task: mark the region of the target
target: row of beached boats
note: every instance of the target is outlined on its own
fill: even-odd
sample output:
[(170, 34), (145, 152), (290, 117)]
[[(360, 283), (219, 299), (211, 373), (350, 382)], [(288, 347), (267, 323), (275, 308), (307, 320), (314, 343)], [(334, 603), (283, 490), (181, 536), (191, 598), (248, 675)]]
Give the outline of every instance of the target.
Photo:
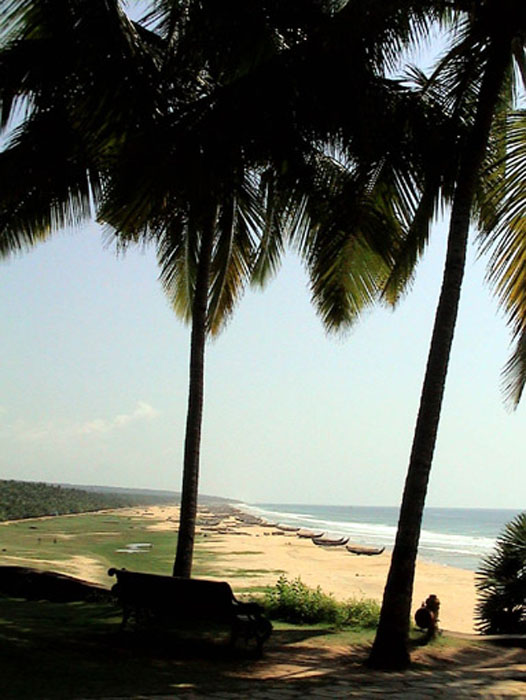
[[(273, 529), (272, 534), (288, 534), (295, 535), (300, 538), (309, 539), (317, 546), (329, 548), (345, 547), (348, 552), (353, 554), (371, 556), (380, 554), (386, 550), (384, 546), (378, 547), (353, 544), (349, 544), (349, 537), (344, 536), (338, 537), (331, 537), (324, 532), (275, 522), (271, 522), (260, 517), (249, 514), (236, 513), (235, 519), (240, 523), (251, 525), (257, 525)], [(213, 529), (204, 527), (203, 529)]]
[(275, 523), (261, 522), (260, 524), (266, 527), (272, 527), (280, 531), (293, 534), (301, 538), (310, 539), (315, 545), (328, 548), (345, 546), (346, 550), (352, 554), (372, 556), (381, 554), (385, 550), (384, 546), (380, 547), (376, 547), (353, 544), (348, 544), (350, 537), (344, 536), (334, 538), (329, 536), (322, 531), (316, 531), (283, 524)]

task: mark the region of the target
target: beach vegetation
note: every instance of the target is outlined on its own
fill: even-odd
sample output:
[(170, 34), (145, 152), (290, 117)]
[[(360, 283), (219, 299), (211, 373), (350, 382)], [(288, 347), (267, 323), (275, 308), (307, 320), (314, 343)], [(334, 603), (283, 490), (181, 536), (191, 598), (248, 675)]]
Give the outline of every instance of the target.
[(478, 599), (475, 611), (477, 629), (483, 634), (526, 634), (526, 513), (521, 513), (507, 525), (497, 539), (494, 551), (484, 559), (476, 574), (476, 586), (478, 593)]
[(269, 618), (297, 624), (306, 624), (323, 623), (332, 625), (336, 627), (375, 628), (378, 622), (380, 607), (377, 601), (366, 599), (361, 600), (353, 599), (344, 602), (336, 601), (332, 595), (324, 593), (319, 586), (314, 589), (303, 583), (300, 578), (290, 580), (283, 574), (278, 580), (274, 587), (267, 591), (262, 600)]
[[(472, 223), (478, 224), (484, 250), (493, 249), (494, 253), (490, 261), (490, 275), (503, 307), (508, 313), (517, 345), (506, 371), (506, 391), (516, 406), (526, 378), (526, 297), (524, 293), (524, 233), (523, 222), (526, 142), (522, 119), (515, 114), (516, 76), (526, 79), (525, 39), (526, 35), (526, 14), (523, 0), (488, 0), (480, 3), (448, 2), (444, 19), (454, 19), (449, 46), (430, 79), (422, 75), (418, 77), (425, 98), (438, 99), (451, 118), (449, 135), (444, 139), (441, 156), (437, 155), (437, 179), (441, 184), (436, 200), (451, 204), (446, 260), (401, 506), (398, 528), (382, 605), (380, 621), (369, 662), (374, 668), (399, 669), (410, 665), (408, 639), (413, 583), (423, 513), (436, 440), (464, 273), (469, 230)], [(397, 297), (397, 284), (411, 273), (415, 255), (426, 247), (426, 235), (411, 248), (405, 248), (385, 291)], [(432, 9), (445, 9), (445, 3), (422, 3)]]

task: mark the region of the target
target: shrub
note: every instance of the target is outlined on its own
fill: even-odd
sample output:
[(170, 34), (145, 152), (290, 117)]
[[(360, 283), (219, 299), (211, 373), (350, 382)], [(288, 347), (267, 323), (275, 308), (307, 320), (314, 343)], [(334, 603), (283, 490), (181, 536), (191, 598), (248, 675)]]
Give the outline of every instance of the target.
[(509, 634), (526, 633), (526, 513), (522, 513), (505, 526), (504, 530), (498, 537), (495, 550), (484, 559), (476, 575), (476, 584), (479, 594), (479, 598), (475, 612), (477, 629), (483, 634)]
[(278, 580), (274, 588), (265, 594), (264, 605), (270, 618), (293, 623), (328, 623), (339, 627), (346, 626), (365, 628), (375, 627), (378, 623), (380, 608), (378, 603), (373, 600), (360, 600), (352, 599), (346, 602), (338, 602), (330, 595), (323, 593), (319, 586), (315, 589), (310, 588), (303, 583), (299, 577), (290, 582), (283, 574)]

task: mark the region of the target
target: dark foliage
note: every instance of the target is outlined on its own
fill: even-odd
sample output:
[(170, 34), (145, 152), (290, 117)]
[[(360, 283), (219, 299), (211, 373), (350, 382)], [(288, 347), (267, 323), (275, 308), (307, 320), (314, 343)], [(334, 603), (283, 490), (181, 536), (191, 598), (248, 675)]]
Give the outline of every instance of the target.
[(483, 562), (477, 573), (476, 585), (479, 592), (479, 598), (475, 612), (478, 630), (483, 634), (526, 634), (526, 513), (522, 513), (508, 524), (498, 538), (495, 550)]
[(50, 515), (60, 515), (72, 513), (77, 513), (166, 501), (163, 497), (128, 494), (124, 495), (118, 495), (110, 493), (89, 492), (83, 490), (42, 483), (11, 480), (0, 480), (0, 521), (13, 520)]

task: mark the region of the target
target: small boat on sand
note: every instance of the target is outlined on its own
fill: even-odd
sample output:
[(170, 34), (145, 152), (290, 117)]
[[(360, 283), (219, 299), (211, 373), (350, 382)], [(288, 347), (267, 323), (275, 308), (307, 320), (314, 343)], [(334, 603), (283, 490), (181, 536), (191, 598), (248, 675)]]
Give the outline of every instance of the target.
[(312, 542), (318, 546), (331, 547), (341, 546), (347, 544), (349, 537), (330, 538), (326, 537), (312, 538)]
[(360, 555), (368, 555), (366, 556), (378, 555), (384, 552), (385, 546), (380, 547), (376, 547), (357, 545), (349, 545), (349, 543), (346, 547), (347, 551), (353, 554)]
[(300, 528), (283, 524), (278, 524), (276, 527), (280, 530), (286, 532), (291, 532), (295, 533), (299, 531)]
[(304, 528), (300, 528), (296, 533), (298, 537), (303, 538), (310, 538), (308, 539), (317, 538), (322, 538), (326, 534), (322, 531), (315, 531)]

